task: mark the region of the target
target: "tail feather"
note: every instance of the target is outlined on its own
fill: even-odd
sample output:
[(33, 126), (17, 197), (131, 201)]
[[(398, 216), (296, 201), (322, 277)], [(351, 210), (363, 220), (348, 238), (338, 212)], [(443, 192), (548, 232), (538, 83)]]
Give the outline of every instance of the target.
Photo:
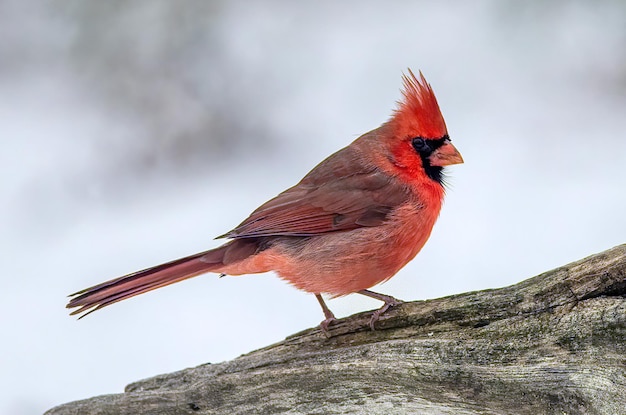
[(72, 311), (71, 315), (82, 314), (80, 318), (109, 305), (137, 295), (211, 271), (216, 271), (222, 264), (222, 259), (228, 247), (223, 246), (218, 248), (196, 254), (136, 272), (94, 286), (69, 295), (72, 297), (66, 307), (78, 309)]

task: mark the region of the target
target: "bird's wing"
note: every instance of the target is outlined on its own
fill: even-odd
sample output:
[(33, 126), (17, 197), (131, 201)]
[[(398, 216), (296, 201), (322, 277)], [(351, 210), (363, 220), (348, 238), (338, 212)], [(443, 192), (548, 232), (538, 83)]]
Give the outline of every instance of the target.
[(245, 238), (282, 235), (289, 236), (308, 236), (335, 231), (355, 229), (361, 227), (378, 226), (385, 221), (392, 210), (408, 200), (410, 196), (409, 189), (389, 175), (376, 169), (363, 167), (351, 161), (352, 166), (336, 166), (332, 159), (327, 159), (302, 180), (299, 184), (283, 192), (254, 211), (247, 219), (234, 229), (220, 237), (237, 238)]

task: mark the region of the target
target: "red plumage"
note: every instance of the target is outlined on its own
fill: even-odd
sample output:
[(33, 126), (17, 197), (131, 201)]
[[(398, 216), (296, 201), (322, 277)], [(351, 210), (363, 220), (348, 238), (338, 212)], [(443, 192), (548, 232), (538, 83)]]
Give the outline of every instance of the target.
[(398, 107), (393, 116), (390, 122), (394, 127), (394, 133), (398, 136), (402, 136), (413, 131), (419, 131), (421, 136), (427, 138), (437, 138), (447, 135), (447, 129), (437, 101), (431, 86), (429, 85), (421, 72), (419, 72), (420, 77), (419, 81), (415, 76), (409, 68), (409, 76), (403, 75), (404, 88), (403, 93), (403, 100), (398, 103)]
[(118, 301), (207, 272), (236, 275), (273, 271), (298, 288), (316, 294), (327, 319), (321, 324), (324, 330), (334, 318), (324, 303), (320, 294), (324, 293), (336, 296), (359, 293), (385, 301), (385, 306), (373, 316), (371, 326), (384, 310), (398, 302), (394, 298), (371, 292), (367, 289), (390, 278), (417, 254), (428, 238), (439, 213), (444, 193), (441, 177), (442, 166), (464, 162), (450, 142), (445, 123), (432, 89), (421, 74), (418, 80), (409, 69), (409, 75), (404, 77), (403, 99), (389, 121), (378, 128), (363, 135), (319, 164), (298, 183), (261, 206), (236, 228), (222, 236), (233, 240), (217, 248), (121, 277), (73, 294), (67, 308), (77, 308), (72, 314), (94, 311)]

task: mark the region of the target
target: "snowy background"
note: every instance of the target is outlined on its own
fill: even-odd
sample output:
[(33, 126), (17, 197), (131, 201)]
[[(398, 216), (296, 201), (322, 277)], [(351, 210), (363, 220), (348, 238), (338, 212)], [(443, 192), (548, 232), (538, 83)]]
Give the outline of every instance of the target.
[[(425, 299), (473, 290), (505, 286), (626, 241), (626, 7), (624, 2), (534, 1), (427, 2), (423, 1), (269, 2), (68, 1), (30, 2), (0, 1), (0, 252), (3, 266), (0, 294), (0, 414), (34, 415), (62, 402), (122, 391), (128, 382), (205, 363), (225, 361), (317, 324), (324, 318), (314, 297), (295, 290), (270, 274), (221, 279), (209, 274), (123, 302), (76, 322), (64, 309), (67, 294), (126, 273), (219, 245), (212, 238), (233, 228), (258, 205), (294, 183), (322, 159), (386, 120), (400, 97), (401, 74), (408, 67), (423, 71), (436, 93), (452, 138), (467, 163), (449, 168), (451, 184), (441, 218), (422, 253), (379, 291), (407, 300)], [(380, 303), (357, 295), (328, 302), (339, 317), (377, 307)]]

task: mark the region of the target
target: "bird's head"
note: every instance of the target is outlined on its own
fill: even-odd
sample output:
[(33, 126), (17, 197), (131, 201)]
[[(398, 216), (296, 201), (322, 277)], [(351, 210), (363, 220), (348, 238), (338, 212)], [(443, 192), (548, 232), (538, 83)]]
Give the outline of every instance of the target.
[(463, 163), (463, 159), (459, 152), (451, 143), (443, 117), (433, 91), (420, 71), (418, 79), (409, 68), (408, 75), (403, 75), (404, 87), (402, 92), (403, 97), (388, 123), (393, 139), (390, 144), (394, 164), (410, 176), (419, 177), (425, 174), (431, 179), (441, 184), (443, 183), (443, 166)]

